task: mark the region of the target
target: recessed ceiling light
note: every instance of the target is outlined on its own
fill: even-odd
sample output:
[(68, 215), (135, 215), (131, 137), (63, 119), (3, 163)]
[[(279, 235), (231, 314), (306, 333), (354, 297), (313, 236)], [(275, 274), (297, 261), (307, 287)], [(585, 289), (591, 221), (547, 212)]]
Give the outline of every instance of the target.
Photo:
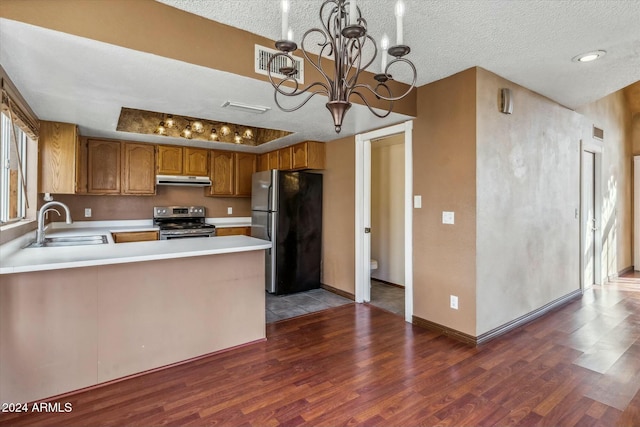
[(601, 50), (597, 50), (578, 55), (573, 58), (572, 59), (573, 62), (590, 62), (600, 58), (606, 54), (606, 51)]

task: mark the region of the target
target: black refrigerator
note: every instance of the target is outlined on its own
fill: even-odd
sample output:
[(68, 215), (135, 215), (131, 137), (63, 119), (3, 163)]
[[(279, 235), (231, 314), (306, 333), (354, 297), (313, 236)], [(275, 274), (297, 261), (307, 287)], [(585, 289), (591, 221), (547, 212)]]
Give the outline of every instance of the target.
[(322, 175), (308, 172), (291, 172), (271, 170), (252, 174), (252, 237), (272, 241), (272, 248), (266, 251), (266, 291), (277, 295), (287, 294), (320, 288), (322, 228)]

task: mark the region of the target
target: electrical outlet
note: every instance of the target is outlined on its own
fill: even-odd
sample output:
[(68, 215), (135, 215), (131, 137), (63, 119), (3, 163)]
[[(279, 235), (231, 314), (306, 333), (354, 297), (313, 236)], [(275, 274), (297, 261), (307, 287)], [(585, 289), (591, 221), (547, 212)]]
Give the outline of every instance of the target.
[(232, 207), (228, 207), (227, 209), (227, 213), (228, 215), (232, 215), (233, 211), (233, 208)]
[(422, 200), (421, 195), (414, 195), (414, 208), (419, 209), (417, 208), (422, 208)]
[(458, 297), (454, 295), (450, 295), (450, 308), (457, 310), (458, 310)]
[(92, 209), (90, 208), (85, 208), (84, 213), (84, 217), (88, 218), (92, 216)]
[(454, 216), (454, 212), (450, 212), (444, 211), (442, 213), (442, 223), (445, 224), (454, 224), (455, 221)]

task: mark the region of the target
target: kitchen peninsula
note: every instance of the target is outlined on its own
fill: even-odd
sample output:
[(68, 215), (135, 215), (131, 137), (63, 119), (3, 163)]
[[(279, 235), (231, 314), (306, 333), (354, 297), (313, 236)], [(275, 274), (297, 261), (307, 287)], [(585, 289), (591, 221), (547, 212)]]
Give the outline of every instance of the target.
[[(210, 238), (120, 243), (86, 246), (22, 249), (33, 236), (26, 236), (1, 246), (0, 280), (0, 402), (31, 402), (188, 360), (217, 351), (265, 339), (264, 294), (264, 250), (270, 247), (269, 242), (245, 236), (231, 236)], [(90, 234), (105, 234), (95, 228)]]

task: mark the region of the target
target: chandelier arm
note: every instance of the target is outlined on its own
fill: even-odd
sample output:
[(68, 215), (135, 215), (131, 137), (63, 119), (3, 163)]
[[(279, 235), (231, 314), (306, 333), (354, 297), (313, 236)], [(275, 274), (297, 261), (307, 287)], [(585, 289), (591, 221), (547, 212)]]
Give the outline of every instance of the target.
[[(314, 92), (309, 92), (308, 96), (299, 104), (297, 106), (290, 108), (286, 108), (281, 105), (278, 99), (278, 92), (274, 92), (274, 99), (276, 104), (282, 111), (287, 112), (291, 112), (295, 111), (299, 109), (303, 106), (314, 96), (318, 94), (325, 94), (325, 91), (312, 91)], [(297, 96), (302, 94), (306, 92), (301, 92), (294, 95), (284, 95), (287, 96)]]
[[(332, 88), (334, 87), (334, 83), (329, 77), (322, 66), (322, 62), (321, 62), (323, 55), (324, 50), (328, 47), (332, 49), (333, 41), (329, 41), (328, 33), (325, 33), (321, 30), (317, 28), (312, 28), (305, 32), (302, 38), (301, 43), (301, 48), (303, 55), (307, 61), (309, 63), (317, 70), (326, 81), (327, 87)], [(324, 42), (318, 45), (321, 46), (321, 50), (318, 55), (317, 63), (310, 58), (305, 47), (305, 39), (312, 33), (317, 33), (321, 34), (324, 38)], [(327, 0), (325, 4), (334, 1), (332, 0)], [(332, 91), (329, 88), (328, 91)]]
[(318, 93), (323, 93), (328, 96), (329, 92), (329, 88), (325, 84), (321, 82), (314, 82), (303, 88), (301, 90), (296, 80), (296, 87), (291, 91), (286, 91), (279, 88), (286, 82), (290, 79), (284, 79), (274, 86), (276, 92), (284, 96), (292, 97), (301, 95), (307, 92), (312, 88), (316, 86), (319, 86), (323, 88), (323, 90), (315, 91)]
[[(382, 114), (379, 113), (374, 110), (367, 100), (360, 92), (356, 91), (352, 91), (352, 93), (351, 94), (356, 96), (360, 98), (366, 106), (367, 106), (371, 113), (380, 118), (384, 118), (388, 116), (391, 113), (393, 105), (393, 101), (389, 101), (389, 106), (386, 110), (386, 113)], [(373, 92), (374, 91), (370, 89), (372, 88), (367, 88)]]
[[(389, 95), (387, 96), (381, 94), (376, 90), (365, 84), (358, 84), (354, 86), (354, 90), (358, 88), (363, 88), (368, 90), (374, 94), (379, 98), (388, 101), (395, 101), (399, 100), (403, 98), (415, 87), (415, 83), (417, 78), (417, 73), (415, 67), (412, 62), (404, 58), (396, 58), (387, 65), (385, 71), (388, 75), (388, 70), (391, 65), (397, 62), (404, 62), (408, 64), (411, 68), (413, 72), (413, 78), (412, 82), (407, 90), (402, 94), (398, 96), (392, 96), (391, 91), (387, 88), (389, 91)], [(380, 85), (375, 88), (377, 89)], [(382, 85), (385, 87), (387, 85)]]

